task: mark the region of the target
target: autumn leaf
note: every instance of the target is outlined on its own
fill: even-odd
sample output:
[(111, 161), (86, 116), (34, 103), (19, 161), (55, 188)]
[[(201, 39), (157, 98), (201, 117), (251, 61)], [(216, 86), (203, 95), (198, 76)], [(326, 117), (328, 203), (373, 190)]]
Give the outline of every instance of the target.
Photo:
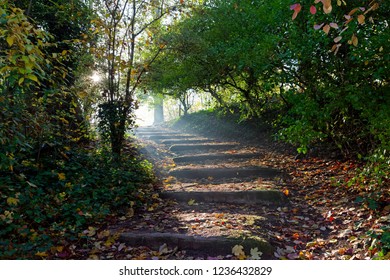
[(109, 230), (105, 230), (100, 232), (99, 231), (98, 235), (97, 235), (99, 239), (100, 239), (110, 236), (110, 232)]
[(60, 181), (62, 181), (66, 179), (66, 177), (64, 173), (58, 173), (58, 177)]
[(8, 36), (6, 40), (10, 48), (14, 43), (14, 39), (16, 39), (12, 36)]
[(310, 13), (313, 15), (315, 15), (317, 11), (316, 7), (313, 5), (310, 7)]
[(251, 255), (250, 259), (255, 260), (260, 260), (263, 253), (259, 251), (258, 250), (257, 246), (256, 248), (252, 248), (250, 251), (250, 255)]
[(94, 236), (96, 233), (96, 228), (95, 228), (91, 226), (89, 226), (87, 231), (86, 229), (84, 232), (84, 234), (85, 234), (90, 237)]
[(188, 205), (190, 206), (194, 205), (196, 201), (193, 199), (192, 199), (188, 201)]
[(314, 25), (314, 29), (317, 30), (321, 29), (324, 25), (324, 23), (320, 24), (318, 24)]
[(335, 56), (337, 54), (341, 46), (341, 44), (334, 44), (331, 50), (329, 51), (334, 52)]
[(245, 252), (243, 250), (243, 246), (241, 245), (235, 245), (232, 249), (233, 256), (234, 254), (237, 257), (245, 257)]
[(323, 9), (325, 14), (329, 14), (332, 10), (332, 7), (331, 0), (322, 0), (323, 4)]
[(342, 36), (339, 36), (335, 38), (334, 41), (336, 43), (340, 42), (342, 38)]
[(363, 15), (358, 15), (358, 23), (362, 25), (365, 23), (365, 16)]
[(297, 16), (301, 10), (302, 6), (298, 3), (297, 3), (295, 4), (294, 4), (290, 6), (290, 10), (294, 10), (293, 17), (292, 15), (292, 20), (294, 20)]
[(287, 196), (289, 196), (289, 191), (290, 190), (286, 189), (282, 191), (284, 192), (283, 193)]
[(331, 27), (327, 24), (323, 27), (323, 31), (327, 34), (329, 34), (330, 28)]
[(37, 252), (35, 255), (39, 257), (47, 257), (48, 255), (48, 253), (46, 252)]
[(159, 255), (163, 255), (169, 253), (168, 247), (166, 243), (165, 243), (159, 247)]
[(15, 206), (19, 203), (19, 199), (11, 197), (8, 197), (7, 200), (7, 204), (11, 206), (13, 205)]
[(348, 44), (353, 45), (356, 47), (358, 44), (358, 39), (354, 33), (351, 38), (348, 42)]

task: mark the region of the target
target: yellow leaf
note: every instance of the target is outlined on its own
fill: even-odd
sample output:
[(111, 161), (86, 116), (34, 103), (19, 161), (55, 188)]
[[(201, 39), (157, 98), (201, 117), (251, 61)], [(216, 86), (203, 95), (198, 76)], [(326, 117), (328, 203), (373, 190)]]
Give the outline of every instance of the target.
[(97, 235), (99, 239), (106, 238), (104, 237), (108, 237), (110, 236), (110, 232), (109, 230), (105, 230), (103, 231), (98, 233), (98, 235)]
[(193, 199), (192, 199), (188, 201), (188, 205), (191, 206), (195, 204), (195, 200)]
[(66, 177), (64, 173), (58, 173), (58, 176), (59, 180), (63, 181), (64, 179), (65, 181)]
[(66, 55), (68, 51), (67, 50), (63, 50), (61, 54), (63, 56), (65, 56)]
[(16, 39), (12, 36), (8, 36), (10, 37), (6, 37), (8, 38), (6, 39), (9, 46), (10, 48), (14, 43), (14, 39)]
[(21, 85), (22, 85), (22, 84), (24, 81), (24, 77), (23, 77), (19, 79), (18, 84)]
[(127, 213), (126, 216), (128, 218), (130, 218), (134, 216), (134, 209), (132, 208), (130, 208)]
[(51, 253), (55, 254), (56, 253), (61, 253), (63, 251), (64, 247), (65, 246), (54, 246), (50, 248)]
[(11, 197), (8, 197), (7, 200), (7, 204), (11, 206), (13, 205), (15, 206), (19, 203), (19, 199)]
[(88, 259), (89, 260), (100, 260), (100, 259), (97, 255), (93, 254), (94, 255), (90, 255)]
[(29, 74), (28, 76), (27, 74), (27, 78), (38, 83), (39, 83), (39, 82), (38, 78), (34, 75), (33, 74)]
[(39, 257), (46, 257), (49, 255), (45, 252), (37, 252), (35, 255)]
[(245, 252), (243, 250), (243, 246), (241, 245), (235, 245), (232, 249), (232, 253), (237, 257), (244, 256), (245, 258)]
[(87, 236), (91, 237), (95, 235), (96, 233), (96, 228), (89, 226), (88, 229)]

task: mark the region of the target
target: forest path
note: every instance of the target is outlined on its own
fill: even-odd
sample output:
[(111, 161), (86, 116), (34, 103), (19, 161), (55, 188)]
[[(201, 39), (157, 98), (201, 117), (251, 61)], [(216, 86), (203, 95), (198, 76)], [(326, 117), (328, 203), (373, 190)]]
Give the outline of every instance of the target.
[(274, 212), (290, 203), (279, 185), (285, 175), (280, 170), (264, 165), (262, 159), (265, 155), (256, 148), (236, 142), (228, 142), (161, 128), (146, 127), (137, 129), (136, 135), (142, 144), (147, 157), (153, 162), (162, 183), (159, 196), (164, 202), (164, 208), (159, 210), (151, 209), (149, 213), (139, 218), (137, 225), (127, 221), (127, 229), (121, 235), (121, 240), (131, 246), (147, 246), (155, 250), (160, 250), (166, 246), (180, 250), (185, 250), (187, 255), (214, 257), (232, 254), (233, 247), (237, 257), (256, 258), (262, 255), (262, 259), (273, 259), (275, 248), (269, 244), (269, 232), (271, 224), (278, 223)]
[[(369, 245), (374, 242), (370, 232), (380, 232), (389, 227), (390, 207), (385, 207), (375, 212), (368, 207), (360, 207), (359, 194), (337, 182), (347, 182), (354, 174), (357, 163), (351, 160), (340, 160), (330, 156), (313, 155), (297, 158), (292, 148), (273, 140), (267, 132), (253, 134), (251, 130), (227, 128), (235, 133), (234, 137), (223, 137), (223, 130), (211, 138), (205, 133), (201, 136), (191, 133), (151, 127), (139, 128), (136, 132), (141, 152), (152, 162), (160, 182), (153, 202), (148, 204), (110, 228), (112, 235), (119, 236), (118, 245), (123, 250), (116, 253), (116, 258), (137, 259), (238, 259), (334, 259), (371, 259), (374, 253)], [(219, 123), (211, 124), (209, 119), (208, 131), (218, 131)]]

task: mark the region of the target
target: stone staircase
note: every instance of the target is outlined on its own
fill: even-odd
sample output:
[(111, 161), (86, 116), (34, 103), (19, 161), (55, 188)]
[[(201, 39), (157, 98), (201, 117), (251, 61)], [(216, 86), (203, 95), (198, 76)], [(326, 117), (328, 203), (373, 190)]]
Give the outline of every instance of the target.
[[(130, 228), (121, 234), (121, 240), (131, 246), (146, 246), (158, 250), (162, 244), (197, 255), (214, 256), (232, 254), (232, 248), (236, 245), (242, 245), (246, 254), (250, 256), (250, 250), (256, 248), (263, 253), (262, 259), (272, 259), (274, 250), (267, 235), (267, 225), (272, 224), (276, 217), (269, 213), (267, 209), (285, 206), (289, 202), (278, 186), (278, 181), (283, 174), (278, 170), (261, 165), (262, 153), (252, 147), (248, 147), (237, 142), (225, 142), (162, 128), (152, 127), (141, 127), (136, 130), (135, 135), (145, 145), (146, 150), (151, 149), (158, 150), (164, 162), (168, 162), (167, 167), (160, 174), (163, 185), (159, 198), (169, 202), (163, 216), (151, 216), (146, 218), (150, 227)], [(153, 222), (159, 225), (153, 227)]]

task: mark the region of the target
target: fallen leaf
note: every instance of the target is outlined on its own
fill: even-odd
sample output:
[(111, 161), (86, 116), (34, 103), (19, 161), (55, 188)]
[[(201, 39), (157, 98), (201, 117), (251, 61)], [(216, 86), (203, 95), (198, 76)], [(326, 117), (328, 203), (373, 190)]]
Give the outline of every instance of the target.
[(60, 181), (62, 181), (66, 179), (66, 177), (64, 173), (58, 173), (58, 177)]
[(88, 259), (91, 260), (100, 260), (100, 258), (95, 254), (91, 255), (90, 255)]
[(321, 29), (324, 25), (324, 23), (320, 24), (318, 24), (314, 25), (314, 29), (317, 30)]
[(196, 201), (193, 199), (192, 199), (188, 201), (188, 205), (190, 206), (194, 205)]
[(331, 27), (327, 24), (323, 27), (323, 31), (327, 34), (329, 34), (330, 28)]
[(232, 252), (236, 257), (245, 256), (245, 252), (243, 250), (243, 246), (241, 245), (236, 245), (232, 248)]
[(159, 251), (159, 255), (163, 255), (168, 253), (169, 252), (168, 247), (166, 243), (164, 243), (164, 244), (160, 246)]
[(358, 23), (362, 25), (365, 23), (365, 16), (363, 15), (358, 15)]
[(35, 255), (39, 257), (47, 257), (48, 255), (48, 253), (46, 252), (37, 252)]
[(315, 15), (317, 11), (316, 7), (313, 5), (310, 7), (310, 13), (313, 15)]
[(19, 199), (11, 197), (8, 197), (7, 200), (7, 204), (10, 206), (14, 205), (15, 206), (19, 203)]
[(87, 231), (87, 233), (86, 231), (87, 236), (91, 237), (95, 235), (96, 233), (96, 228), (90, 226), (90, 228), (89, 226)]
[(250, 259), (255, 260), (260, 260), (263, 253), (259, 251), (258, 250), (257, 246), (256, 248), (252, 248), (250, 251), (251, 256)]
[(296, 253), (291, 253), (287, 255), (287, 258), (291, 260), (296, 259), (300, 258), (298, 257), (300, 256)]

